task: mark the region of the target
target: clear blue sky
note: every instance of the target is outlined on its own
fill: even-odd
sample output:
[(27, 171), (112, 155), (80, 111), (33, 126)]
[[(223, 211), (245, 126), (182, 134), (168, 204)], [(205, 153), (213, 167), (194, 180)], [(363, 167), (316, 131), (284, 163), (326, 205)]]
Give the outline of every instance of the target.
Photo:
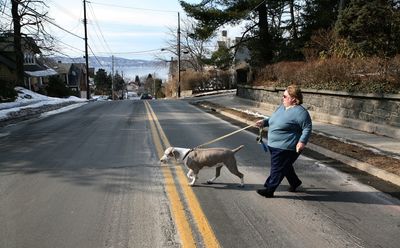
[[(178, 11), (182, 19), (186, 17), (177, 0), (129, 0), (124, 1), (110, 0), (90, 0), (86, 4), (88, 24), (88, 42), (90, 47), (89, 56), (93, 53), (97, 56), (113, 56), (135, 59), (154, 59), (155, 55), (159, 55), (162, 48), (167, 46), (167, 41), (173, 38), (170, 34), (170, 29), (176, 29), (178, 21)], [(50, 32), (58, 38), (61, 53), (66, 54), (72, 57), (76, 57), (84, 55), (84, 40), (78, 37), (84, 37), (83, 18), (83, 0), (48, 0), (49, 14), (56, 24), (69, 31), (67, 32), (53, 25), (49, 25)], [(170, 54), (165, 54), (166, 58), (170, 57)]]

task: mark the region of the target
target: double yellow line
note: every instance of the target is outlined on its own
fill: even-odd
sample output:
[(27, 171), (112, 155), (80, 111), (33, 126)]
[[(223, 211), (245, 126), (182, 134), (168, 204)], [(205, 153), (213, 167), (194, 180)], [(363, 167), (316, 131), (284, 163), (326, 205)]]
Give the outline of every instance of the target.
[[(168, 166), (163, 166), (161, 167), (165, 180), (166, 190), (171, 206), (171, 211), (181, 239), (183, 247), (196, 247), (193, 230), (188, 220), (186, 213), (190, 213), (192, 215), (205, 247), (221, 247), (209, 223), (203, 212), (198, 200), (188, 183), (188, 182), (182, 167), (176, 164), (176, 166), (174, 166), (180, 188), (182, 189), (182, 196), (178, 191), (178, 185), (175, 184), (173, 177), (171, 168)], [(144, 101), (151, 130), (153, 141), (156, 147), (158, 157), (162, 156), (166, 148), (171, 146), (157, 118), (148, 101)], [(182, 198), (186, 200), (187, 205), (190, 211), (185, 211), (184, 208)], [(164, 148), (162, 143), (164, 143)]]

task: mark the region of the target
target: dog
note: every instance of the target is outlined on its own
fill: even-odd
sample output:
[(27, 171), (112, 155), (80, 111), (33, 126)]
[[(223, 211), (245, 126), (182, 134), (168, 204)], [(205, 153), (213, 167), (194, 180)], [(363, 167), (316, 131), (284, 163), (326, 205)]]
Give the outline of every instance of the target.
[(220, 175), (221, 168), (225, 165), (231, 173), (239, 177), (241, 181), (240, 186), (244, 188), (244, 177), (242, 173), (238, 171), (236, 160), (234, 154), (245, 146), (242, 145), (232, 150), (225, 148), (213, 148), (201, 149), (199, 148), (193, 149), (174, 147), (170, 147), (165, 150), (163, 155), (160, 159), (160, 163), (166, 163), (169, 159), (174, 158), (176, 161), (184, 163), (189, 169), (189, 171), (186, 176), (191, 180), (189, 184), (191, 187), (195, 184), (199, 171), (204, 167), (211, 167), (216, 166), (216, 172), (215, 176), (207, 181), (208, 184), (212, 184)]

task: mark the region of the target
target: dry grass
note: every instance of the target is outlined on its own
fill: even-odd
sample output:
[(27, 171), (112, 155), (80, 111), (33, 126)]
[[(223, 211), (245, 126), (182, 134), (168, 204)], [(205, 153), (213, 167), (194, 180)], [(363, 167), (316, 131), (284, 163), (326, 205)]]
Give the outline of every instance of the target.
[(305, 88), (368, 93), (393, 93), (395, 94), (400, 92), (400, 54), (392, 59), (372, 58), (358, 58), (350, 59), (336, 58), (322, 59), (305, 62), (282, 62), (267, 66), (259, 72), (254, 82), (254, 85), (261, 86), (279, 86), (283, 87), (293, 83), (300, 85)]

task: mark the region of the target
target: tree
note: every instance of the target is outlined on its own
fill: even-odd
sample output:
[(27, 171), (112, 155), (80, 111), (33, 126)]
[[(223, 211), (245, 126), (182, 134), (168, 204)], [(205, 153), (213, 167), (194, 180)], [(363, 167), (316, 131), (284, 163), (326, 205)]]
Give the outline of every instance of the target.
[(114, 90), (117, 91), (123, 91), (125, 88), (125, 82), (123, 78), (118, 72), (119, 71), (117, 71), (114, 76)]
[(162, 91), (162, 80), (158, 78), (155, 79), (155, 85), (154, 83), (155, 89), (155, 96), (153, 97), (160, 98), (164, 98), (165, 96), (163, 92)]
[(141, 85), (140, 79), (138, 75), (135, 76), (135, 81), (134, 81), (138, 86), (139, 88)]
[[(43, 42), (48, 41), (52, 44), (52, 36), (47, 33), (44, 27), (43, 22), (47, 17), (47, 13), (46, 9), (48, 8), (44, 1), (36, 0), (11, 0), (11, 9), (13, 29), (14, 43), (14, 49), (16, 56), (16, 62), (17, 84), (22, 84), (24, 80), (24, 71), (23, 67), (24, 61), (23, 52), (21, 42), (21, 37), (34, 36), (38, 41), (40, 37)], [(42, 44), (41, 48), (47, 47), (51, 47), (51, 45), (46, 45)]]
[(104, 69), (98, 69), (94, 77), (94, 81), (96, 88), (96, 94), (107, 95), (111, 95), (111, 83), (112, 85), (111, 75), (108, 75)]
[(302, 29), (300, 38), (302, 41), (303, 45), (309, 41), (312, 35), (315, 35), (316, 32), (322, 32), (321, 30), (327, 31), (332, 30), (337, 20), (339, 12), (339, 2), (343, 2), (340, 4), (344, 4), (343, 0), (339, 1), (323, 0), (306, 0), (303, 8), (301, 22)]
[[(211, 55), (211, 51), (208, 47), (211, 40), (211, 38), (202, 38), (195, 34), (196, 20), (190, 18), (182, 20), (182, 26), (180, 30), (180, 39), (181, 57), (182, 67), (186, 69), (190, 68), (196, 71), (202, 71), (206, 62), (207, 58)], [(176, 58), (178, 54), (177, 49), (177, 42), (178, 38), (175, 28), (169, 28), (169, 39), (167, 42), (166, 48), (161, 49), (170, 53), (172, 53)], [(159, 57), (160, 60), (166, 61), (165, 58)], [(167, 62), (174, 62), (169, 60)]]
[(372, 1), (351, 0), (346, 8), (341, 11), (340, 15), (335, 27), (335, 30), (338, 35), (346, 40), (358, 51), (362, 54), (369, 56), (373, 55), (386, 56), (393, 56), (400, 52), (400, 14), (396, 1), (370, 0)]
[(251, 63), (256, 66), (260, 66), (272, 62), (276, 48), (276, 38), (282, 35), (279, 31), (279, 26), (281, 22), (282, 11), (283, 7), (287, 1), (281, 0), (266, 0), (262, 1), (258, 0), (238, 1), (210, 0), (206, 1), (202, 1), (198, 4), (191, 4), (184, 1), (179, 2), (187, 14), (198, 21), (195, 30), (195, 36), (202, 38), (209, 38), (221, 27), (225, 25), (235, 25), (244, 21), (247, 22), (246, 29), (243, 33), (240, 42), (234, 46), (237, 46), (245, 44), (251, 52), (252, 59)]
[(301, 7), (301, 16), (299, 24), (300, 28), (298, 43), (298, 47), (302, 52), (303, 57), (306, 59), (313, 59), (331, 54), (332, 44), (336, 43), (336, 40), (333, 34), (333, 30), (339, 14), (343, 9), (346, 3), (346, 0), (337, 0), (333, 1), (329, 0), (306, 0)]
[(233, 60), (233, 55), (231, 51), (225, 46), (220, 46), (217, 51), (214, 52), (211, 57), (210, 62), (212, 64), (218, 68), (224, 70), (225, 70), (229, 69), (232, 64)]
[(145, 92), (153, 94), (154, 92), (154, 80), (152, 74), (148, 74), (147, 79), (146, 77), (144, 88)]

